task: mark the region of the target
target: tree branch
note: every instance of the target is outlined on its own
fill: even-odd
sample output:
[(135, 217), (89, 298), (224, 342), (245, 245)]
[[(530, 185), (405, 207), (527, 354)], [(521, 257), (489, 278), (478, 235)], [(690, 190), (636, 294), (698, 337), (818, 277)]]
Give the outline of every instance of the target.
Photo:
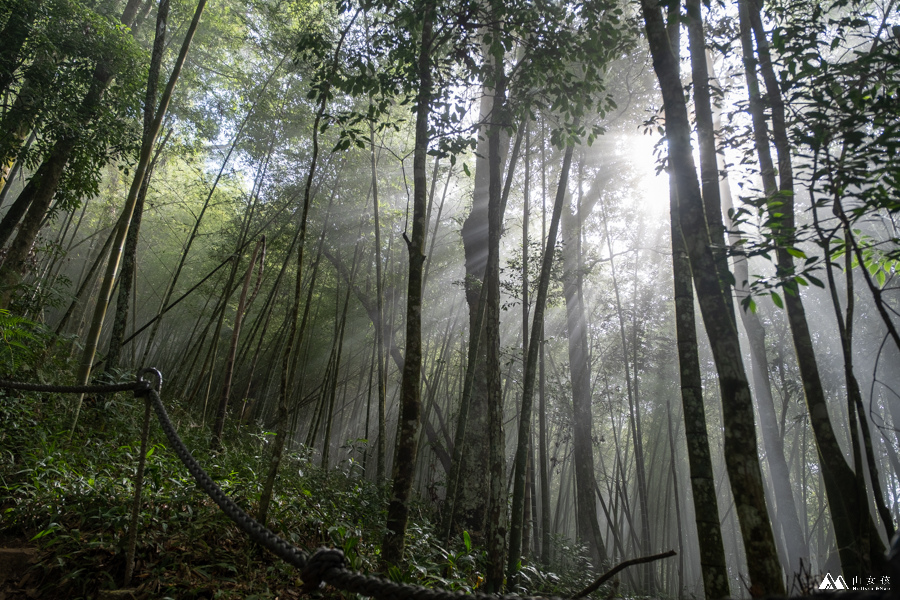
[(572, 600), (584, 597), (595, 591), (604, 583), (610, 579), (619, 572), (633, 565), (651, 562), (677, 555), (674, 549), (663, 553), (630, 559), (619, 564), (600, 577), (592, 584), (580, 592), (572, 596)]

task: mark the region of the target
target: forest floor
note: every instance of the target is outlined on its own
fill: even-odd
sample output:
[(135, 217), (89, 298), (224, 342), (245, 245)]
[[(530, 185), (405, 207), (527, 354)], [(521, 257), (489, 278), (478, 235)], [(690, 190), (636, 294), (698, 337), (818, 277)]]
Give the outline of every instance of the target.
[[(123, 591), (127, 543), (144, 401), (126, 393), (86, 398), (77, 429), (69, 438), (75, 397), (55, 394), (14, 394), (0, 390), (0, 548), (6, 548), (7, 567), (0, 567), (0, 600), (137, 598), (285, 600), (301, 597), (299, 572), (253, 544), (199, 488), (168, 446), (154, 419), (147, 456), (133, 579)], [(300, 548), (335, 547), (343, 550), (350, 570), (376, 572), (384, 524), (386, 487), (380, 487), (364, 477), (360, 443), (347, 443), (338, 466), (323, 471), (313, 454), (295, 446), (283, 460), (269, 517), (269, 527)], [(227, 446), (217, 454), (208, 453), (208, 429), (193, 420), (188, 411), (164, 397), (183, 440), (222, 490), (252, 514), (258, 501), (272, 434), (248, 427), (226, 431)], [(407, 536), (407, 564), (387, 572), (392, 580), (460, 591), (473, 591), (482, 582), (486, 556), (463, 535), (447, 546), (433, 532), (431, 507), (421, 502), (414, 507)], [(521, 574), (530, 594), (567, 595), (590, 583), (592, 571), (577, 560), (552, 572), (526, 564)], [(342, 593), (325, 588), (324, 598), (343, 598)], [(560, 556), (571, 556), (573, 548), (560, 546)]]
[[(0, 593), (0, 600), (47, 598), (255, 598), (288, 599), (301, 597), (298, 573), (253, 545), (200, 491), (172, 453), (161, 444), (153, 442), (148, 456), (134, 573), (130, 586), (120, 590), (124, 577), (127, 534), (133, 495), (133, 478), (139, 430), (133, 415), (142, 415), (140, 401), (123, 394), (85, 402), (82, 424), (70, 442), (63, 426), (70, 397), (4, 397), (0, 401)], [(243, 505), (257, 486), (250, 470), (235, 463), (246, 447), (223, 451), (209, 466), (221, 485)], [(297, 520), (295, 502), (293, 518), (284, 519), (291, 531), (280, 530), (296, 544), (309, 547), (333, 542), (316, 523)], [(289, 503), (283, 495), (277, 499), (276, 516), (281, 521)], [(196, 427), (189, 443), (198, 444)], [(161, 440), (160, 431), (151, 438)]]
[[(150, 425), (132, 581), (124, 585), (128, 536), (134, 502), (134, 479), (139, 458), (144, 401), (130, 393), (86, 396), (73, 431), (76, 395), (0, 391), (0, 600), (137, 598), (283, 600), (302, 597), (299, 572), (254, 544), (199, 487), (168, 444), (154, 417)], [(268, 517), (268, 527), (297, 547), (309, 551), (326, 545), (343, 551), (348, 569), (365, 573), (378, 573), (381, 541), (384, 535), (388, 488), (367, 478), (365, 439), (344, 444), (323, 470), (320, 455), (298, 443), (286, 447)], [(163, 389), (163, 401), (185, 445), (222, 490), (251, 515), (256, 513), (274, 434), (255, 424), (228, 423), (220, 452), (209, 452), (209, 425), (203, 421), (203, 409), (167, 395)], [(385, 573), (393, 581), (471, 593), (481, 585), (488, 556), (463, 533), (448, 543), (435, 534), (435, 506), (415, 499), (407, 531), (405, 563)], [(524, 593), (568, 597), (592, 582), (593, 573), (582, 547), (554, 537), (553, 553), (566, 561), (546, 568), (523, 562), (520, 575)], [(64, 344), (50, 343), (38, 335), (15, 347), (0, 345), (0, 365), (18, 381), (63, 382), (73, 370), (73, 353)], [(349, 596), (326, 587), (318, 595), (327, 599)]]

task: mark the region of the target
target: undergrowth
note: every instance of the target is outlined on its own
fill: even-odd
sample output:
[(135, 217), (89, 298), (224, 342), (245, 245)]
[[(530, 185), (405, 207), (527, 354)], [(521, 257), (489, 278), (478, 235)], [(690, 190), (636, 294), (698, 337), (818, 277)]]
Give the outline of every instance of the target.
[[(80, 425), (69, 439), (74, 395), (18, 393), (0, 390), (0, 534), (7, 541), (39, 548), (38, 562), (13, 586), (0, 591), (8, 598), (89, 598), (121, 586), (125, 569), (125, 552), (144, 401), (129, 394), (103, 395), (85, 398)], [(252, 544), (196, 485), (168, 445), (154, 419), (147, 458), (134, 579), (138, 598), (292, 598), (301, 596), (298, 572)], [(269, 527), (298, 546), (309, 550), (324, 545), (343, 549), (350, 568), (368, 573), (377, 569), (387, 499), (385, 490), (364, 478), (355, 445), (349, 443), (340, 469), (322, 470), (313, 464), (305, 448), (295, 446), (281, 465), (276, 495), (269, 512)], [(271, 434), (245, 430), (229, 436), (224, 450), (212, 456), (208, 451), (208, 432), (169, 397), (162, 396), (186, 445), (226, 493), (253, 515), (258, 503)], [(407, 537), (407, 564), (387, 573), (394, 580), (469, 592), (481, 585), (485, 557), (464, 534), (448, 549), (434, 532), (429, 508), (422, 503), (414, 509)], [(591, 570), (577, 557), (557, 574), (525, 564), (520, 583), (532, 594), (567, 595), (589, 583)], [(60, 348), (58, 357), (45, 350), (40, 367), (23, 371), (30, 380), (64, 381), (70, 353)], [(26, 342), (44, 339), (40, 328), (31, 328), (19, 347), (6, 347), (9, 362), (30, 361), (36, 351)]]

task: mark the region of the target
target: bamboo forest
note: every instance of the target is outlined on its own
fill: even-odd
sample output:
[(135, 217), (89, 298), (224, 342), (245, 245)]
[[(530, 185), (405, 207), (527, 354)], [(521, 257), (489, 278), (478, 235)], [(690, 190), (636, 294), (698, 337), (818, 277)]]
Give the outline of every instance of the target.
[(900, 278), (900, 7), (891, 0), (0, 0), (0, 599), (129, 598), (289, 599), (302, 597), (484, 600), (504, 594), (549, 598), (744, 598), (821, 594), (888, 599), (900, 570)]

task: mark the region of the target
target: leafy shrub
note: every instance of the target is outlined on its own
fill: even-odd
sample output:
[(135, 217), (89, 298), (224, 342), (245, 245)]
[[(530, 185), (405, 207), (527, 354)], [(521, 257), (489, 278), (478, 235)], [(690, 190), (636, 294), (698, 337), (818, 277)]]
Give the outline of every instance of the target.
[(54, 379), (56, 374), (61, 371), (69, 371), (68, 364), (72, 359), (70, 349), (74, 343), (72, 338), (58, 336), (44, 325), (30, 320), (4, 309), (0, 309), (0, 378), (39, 381)]
[[(123, 393), (85, 401), (82, 424), (69, 442), (68, 414), (60, 409), (60, 400), (21, 395), (1, 399), (0, 411), (0, 533), (37, 543), (42, 558), (29, 575), (28, 585), (51, 597), (92, 597), (98, 590), (118, 587), (122, 581), (135, 466), (138, 458), (142, 401)], [(270, 598), (298, 583), (298, 573), (255, 547), (200, 489), (155, 429), (147, 456), (134, 583), (152, 596), (242, 598), (252, 596)], [(357, 467), (325, 472), (313, 466), (302, 450), (283, 460), (279, 491), (269, 512), (278, 532), (302, 548), (334, 544), (346, 550), (352, 568), (373, 569), (376, 544), (380, 539), (384, 495), (374, 485), (360, 478)], [(185, 442), (224, 491), (251, 513), (259, 500), (261, 475), (266, 457), (260, 435), (243, 435), (214, 458), (205, 451), (208, 434), (177, 408), (173, 411)]]
[(42, 332), (39, 325), (23, 317), (14, 315), (5, 309), (0, 309), (0, 373), (7, 374), (17, 373), (35, 363), (37, 348)]
[[(143, 401), (128, 394), (98, 396), (85, 400), (81, 423), (70, 441), (67, 396), (18, 395), (0, 398), (0, 535), (15, 537), (39, 546), (40, 560), (26, 576), (27, 586), (43, 597), (87, 598), (122, 584), (134, 473), (138, 457)], [(299, 596), (297, 571), (254, 546), (196, 485), (153, 423), (147, 460), (133, 584), (148, 597), (197, 598), (266, 598)], [(343, 550), (350, 568), (365, 572), (377, 571), (387, 503), (386, 489), (364, 478), (354, 444), (350, 443), (339, 469), (318, 469), (308, 448), (296, 447), (282, 461), (277, 491), (270, 508), (270, 526), (297, 546), (310, 550), (326, 544)], [(424, 504), (416, 504), (407, 534), (408, 562), (387, 574), (397, 581), (467, 592), (479, 589), (487, 556), (464, 534), (447, 547), (436, 534)], [(251, 514), (257, 506), (268, 457), (266, 432), (245, 431), (228, 437), (229, 445), (213, 456), (207, 451), (208, 435), (181, 407), (170, 407), (181, 436), (220, 487)], [(587, 585), (590, 579), (582, 548), (566, 546), (559, 538), (556, 555), (570, 558), (554, 572), (524, 564), (520, 583), (531, 593), (566, 595)]]

